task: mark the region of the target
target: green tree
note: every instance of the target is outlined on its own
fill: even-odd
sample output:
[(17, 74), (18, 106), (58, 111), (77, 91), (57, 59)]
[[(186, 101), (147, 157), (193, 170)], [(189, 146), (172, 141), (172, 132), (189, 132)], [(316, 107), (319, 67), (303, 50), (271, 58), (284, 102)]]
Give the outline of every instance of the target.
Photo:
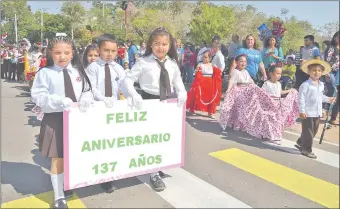
[(190, 23), (190, 35), (193, 41), (197, 43), (203, 41), (210, 42), (213, 36), (218, 35), (223, 39), (227, 38), (235, 28), (235, 23), (234, 14), (232, 8), (227, 6), (215, 6), (204, 1), (203, 2), (199, 2), (198, 6), (193, 13), (193, 17)]
[(74, 29), (82, 23), (83, 23), (84, 17), (86, 13), (85, 9), (81, 2), (69, 1), (65, 1), (67, 2), (64, 2), (61, 8), (62, 15), (64, 15), (67, 19), (71, 26), (71, 34), (72, 40), (74, 37)]
[(8, 0), (3, 0), (0, 2), (1, 4), (1, 15), (4, 21), (2, 22), (1, 29), (2, 32), (7, 32), (8, 34), (8, 40), (15, 42), (14, 16), (16, 14), (17, 18), (18, 40), (22, 39), (23, 38), (27, 38), (28, 33), (31, 31), (36, 30), (39, 28), (39, 24), (35, 20), (33, 13), (32, 13), (30, 8), (27, 4), (27, 0), (18, 0), (14, 1)]

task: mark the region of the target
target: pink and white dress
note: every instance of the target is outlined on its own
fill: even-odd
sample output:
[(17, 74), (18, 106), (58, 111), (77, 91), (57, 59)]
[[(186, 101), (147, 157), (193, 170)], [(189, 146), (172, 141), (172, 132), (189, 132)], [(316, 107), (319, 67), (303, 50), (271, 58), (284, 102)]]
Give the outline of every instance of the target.
[(299, 114), (298, 105), (298, 95), (297, 91), (293, 91), (287, 95), (287, 97), (283, 99), (273, 99), (265, 90), (260, 88), (253, 83), (247, 71), (245, 70), (240, 71), (235, 69), (230, 80), (234, 83), (227, 92), (224, 98), (226, 98), (221, 105), (220, 112), (220, 125), (224, 128), (229, 127), (246, 132), (249, 134), (258, 138), (263, 138), (275, 141), (280, 140), (284, 129), (294, 124)]

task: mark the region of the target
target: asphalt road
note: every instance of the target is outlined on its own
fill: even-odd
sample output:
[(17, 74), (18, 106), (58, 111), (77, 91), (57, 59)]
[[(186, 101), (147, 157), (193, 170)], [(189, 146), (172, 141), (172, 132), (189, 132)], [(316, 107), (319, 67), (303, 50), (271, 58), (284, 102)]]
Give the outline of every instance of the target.
[[(228, 129), (222, 132), (218, 125), (216, 120), (208, 119), (204, 114), (196, 116), (188, 116), (186, 122), (185, 167), (167, 170), (165, 180), (167, 190), (158, 193), (153, 191), (148, 185), (148, 176), (142, 176), (116, 181), (117, 189), (113, 194), (106, 194), (99, 185), (76, 189), (76, 195), (69, 202), (69, 208), (181, 208), (185, 207), (198, 208), (284, 208), (310, 208), (339, 207), (339, 146), (325, 143), (321, 145), (314, 143), (314, 152), (319, 158), (314, 160), (300, 155), (293, 145), (297, 138), (296, 134), (285, 133), (282, 145), (271, 145), (241, 132)], [(3, 208), (47, 208), (53, 197), (51, 183), (48, 171), (50, 161), (40, 156), (36, 139), (39, 132), (39, 123), (30, 109), (35, 105), (30, 102), (30, 95), (25, 84), (11, 83), (2, 80), (1, 85), (1, 202)]]

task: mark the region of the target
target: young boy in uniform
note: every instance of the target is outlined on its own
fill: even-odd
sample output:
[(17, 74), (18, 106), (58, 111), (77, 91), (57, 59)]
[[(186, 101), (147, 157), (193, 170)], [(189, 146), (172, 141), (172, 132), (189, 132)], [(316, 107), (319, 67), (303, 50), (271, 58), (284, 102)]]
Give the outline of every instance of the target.
[(320, 117), (322, 117), (322, 103), (335, 103), (335, 97), (328, 97), (323, 94), (324, 90), (324, 83), (319, 80), (322, 75), (326, 75), (331, 71), (331, 67), (327, 62), (317, 59), (313, 59), (304, 62), (301, 67), (302, 71), (309, 75), (309, 79), (302, 84), (299, 89), (299, 101), (300, 117), (302, 120), (302, 133), (295, 146), (300, 150), (302, 155), (315, 159), (316, 157), (312, 150), (313, 139), (318, 131), (320, 121)]

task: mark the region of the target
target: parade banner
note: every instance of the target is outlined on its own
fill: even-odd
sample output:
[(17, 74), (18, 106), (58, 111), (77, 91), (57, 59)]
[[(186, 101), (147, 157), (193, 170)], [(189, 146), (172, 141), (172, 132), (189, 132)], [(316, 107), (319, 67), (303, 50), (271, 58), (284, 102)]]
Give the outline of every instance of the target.
[(177, 106), (177, 99), (173, 99), (166, 102), (161, 102), (158, 100), (143, 100), (143, 109), (139, 110), (129, 108), (127, 104), (127, 100), (116, 101), (113, 108), (106, 108), (103, 102), (95, 102), (94, 106), (89, 108), (87, 112), (82, 112), (77, 108), (64, 112), (64, 184), (65, 190), (74, 189), (102, 183), (115, 180), (137, 176), (171, 168), (180, 167), (184, 165), (185, 112), (185, 105), (181, 108)]

